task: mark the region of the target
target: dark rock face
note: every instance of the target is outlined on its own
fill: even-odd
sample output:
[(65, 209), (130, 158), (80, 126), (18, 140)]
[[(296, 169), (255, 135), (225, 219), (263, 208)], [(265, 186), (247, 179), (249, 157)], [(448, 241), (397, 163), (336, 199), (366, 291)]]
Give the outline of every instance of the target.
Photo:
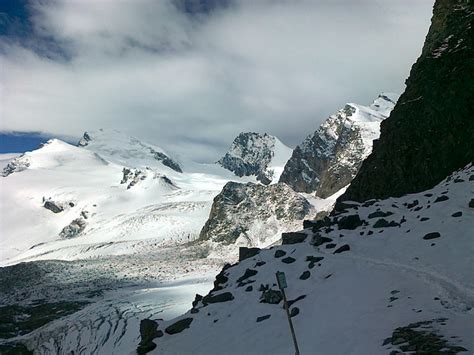
[[(309, 193), (316, 192), (317, 196), (326, 198), (351, 182), (358, 170), (363, 160), (370, 152), (372, 148), (372, 144), (365, 144), (364, 141), (370, 141), (378, 137), (378, 135), (366, 139), (368, 133), (358, 114), (358, 105), (348, 103), (344, 108), (328, 118), (313, 134), (306, 138), (303, 143), (296, 147), (280, 178), (280, 182), (284, 182), (291, 186), (295, 191)], [(397, 98), (381, 95), (370, 107), (370, 119), (377, 126), (374, 130), (378, 130), (378, 125), (386, 116), (394, 104)]]
[(293, 232), (290, 232), (286, 233), (282, 233), (282, 245), (293, 244), (301, 243), (304, 242), (307, 237), (307, 234), (303, 233)]
[(345, 216), (339, 219), (337, 223), (339, 228), (340, 229), (353, 230), (360, 226), (364, 223), (364, 221), (360, 219), (359, 215), (356, 214), (354, 215)]
[(163, 332), (157, 329), (159, 324), (155, 321), (149, 319), (145, 319), (140, 321), (140, 332), (141, 340), (137, 349), (137, 354), (145, 354), (153, 350), (157, 345), (152, 340), (163, 335)]
[(234, 299), (234, 296), (229, 292), (225, 292), (217, 295), (212, 295), (210, 294), (206, 296), (202, 299), (202, 303), (205, 304), (215, 303), (226, 302), (230, 301)]
[(35, 353), (32, 351), (28, 350), (28, 348), (24, 345), (20, 343), (5, 343), (0, 345), (0, 354), (7, 355), (32, 355)]
[(256, 255), (260, 252), (260, 248), (254, 248), (240, 247), (239, 250), (239, 262), (248, 258), (252, 257)]
[(170, 168), (175, 171), (182, 173), (182, 170), (179, 164), (164, 154), (165, 153), (158, 152), (150, 148), (150, 151), (155, 159), (159, 161), (164, 165)]
[(189, 328), (193, 320), (193, 318), (184, 318), (174, 323), (166, 328), (165, 331), (166, 333), (171, 335), (176, 334), (181, 332), (185, 329)]
[(436, 0), (431, 25), (420, 57), (413, 66), (406, 84), (406, 89), (388, 119), (382, 123), (380, 140), (374, 145), (374, 151), (364, 162), (352, 184), (339, 200), (363, 201), (374, 198), (396, 197), (429, 189), (438, 183), (452, 172), (465, 166), (474, 160), (474, 146), (471, 141), (474, 136), (474, 121), (472, 117), (474, 97), (474, 57), (471, 25), (474, 6), (473, 1), (457, 0)]
[(240, 133), (234, 140), (228, 152), (218, 162), (221, 166), (233, 172), (238, 176), (256, 176), (258, 181), (266, 185), (271, 183), (274, 172), (268, 169), (270, 163), (274, 155), (276, 138), (267, 134), (263, 134), (251, 132)]
[[(209, 217), (200, 233), (200, 240), (209, 240), (226, 244), (235, 243), (238, 238), (252, 245), (254, 237), (263, 242), (268, 238), (274, 237), (275, 225), (286, 226), (290, 223), (302, 220), (314, 211), (312, 207), (308, 201), (285, 184), (275, 184), (268, 186), (251, 183), (243, 184), (229, 181), (223, 188), (220, 194), (215, 197), (213, 203)], [(260, 226), (258, 234), (249, 234), (250, 229), (258, 224)]]

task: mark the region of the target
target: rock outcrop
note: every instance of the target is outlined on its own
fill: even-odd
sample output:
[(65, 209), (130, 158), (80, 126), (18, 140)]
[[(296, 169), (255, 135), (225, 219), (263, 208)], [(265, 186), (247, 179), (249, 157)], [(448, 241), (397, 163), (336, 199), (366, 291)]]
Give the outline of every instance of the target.
[(293, 224), (298, 227), (303, 219), (314, 214), (311, 204), (302, 196), (295, 192), (286, 184), (280, 183), (268, 186), (251, 183), (244, 184), (233, 182), (228, 182), (220, 193), (214, 199), (209, 218), (200, 233), (200, 240), (209, 240), (226, 244), (236, 243), (251, 246), (267, 245), (280, 237), (281, 231), (286, 230)]
[(371, 153), (373, 140), (378, 138), (380, 123), (387, 117), (394, 106), (397, 99), (397, 94), (383, 93), (368, 107), (350, 103), (329, 118), (311, 135), (306, 138), (301, 145), (297, 146), (293, 152), (291, 159), (288, 161), (280, 178), (280, 182), (284, 182), (291, 186), (295, 191), (310, 193), (316, 192), (317, 196), (324, 198), (328, 197), (350, 183), (356, 174), (362, 162)]
[(406, 82), (406, 88), (388, 119), (382, 123), (380, 139), (375, 145), (373, 152), (364, 162), (352, 184), (340, 200), (362, 201), (374, 198), (394, 197), (425, 190), (432, 187), (453, 171), (463, 167), (474, 160), (474, 121), (471, 116), (474, 111), (474, 62), (472, 25), (474, 10), (473, 1), (457, 0), (437, 0), (434, 8), (432, 22), (420, 57), (413, 66), (409, 77)]
[(30, 158), (24, 154), (22, 154), (22, 155), (14, 159), (7, 164), (4, 168), (2, 174), (3, 177), (6, 177), (13, 173), (22, 171), (28, 169), (31, 163)]
[(257, 180), (266, 185), (277, 181), (286, 162), (291, 157), (291, 149), (287, 147), (275, 137), (270, 135), (251, 132), (240, 133), (234, 140), (228, 152), (217, 162), (223, 167), (233, 172), (239, 177), (246, 176), (255, 176)]

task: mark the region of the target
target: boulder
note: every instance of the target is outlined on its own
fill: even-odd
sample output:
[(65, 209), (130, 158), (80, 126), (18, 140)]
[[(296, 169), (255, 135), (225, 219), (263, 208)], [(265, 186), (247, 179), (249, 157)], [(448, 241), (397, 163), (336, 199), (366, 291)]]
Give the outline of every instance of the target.
[(151, 351), (156, 348), (156, 344), (152, 340), (163, 335), (162, 331), (157, 329), (158, 327), (158, 323), (150, 319), (143, 319), (140, 323), (140, 334), (141, 340), (137, 349), (137, 354), (145, 354)]
[(59, 213), (63, 211), (64, 209), (62, 206), (54, 202), (54, 201), (49, 200), (44, 203), (43, 207), (53, 212), (54, 213)]
[(217, 303), (226, 302), (230, 301), (234, 299), (234, 296), (229, 292), (225, 292), (220, 294), (214, 295), (209, 294), (202, 299), (202, 303), (205, 305), (213, 303)]
[(290, 232), (286, 233), (282, 233), (282, 245), (295, 244), (304, 242), (307, 237), (307, 233), (293, 232)]
[(257, 318), (256, 322), (260, 322), (270, 318), (271, 317), (270, 313), (269, 315), (266, 315), (258, 317)]
[(386, 217), (392, 215), (393, 213), (389, 211), (385, 212), (381, 211), (376, 211), (368, 215), (368, 217), (369, 219), (382, 217)]
[(433, 232), (426, 234), (423, 238), (423, 239), (428, 240), (439, 238), (441, 237), (440, 233), (438, 232)]
[(275, 258), (279, 258), (287, 254), (286, 253), (286, 252), (282, 250), (276, 250), (274, 256)]
[(256, 255), (260, 252), (260, 248), (256, 248), (240, 247), (239, 250), (239, 262), (243, 260), (247, 259)]
[(359, 215), (355, 214), (354, 215), (350, 215), (342, 217), (338, 219), (337, 224), (339, 228), (340, 229), (353, 230), (362, 225), (363, 225), (364, 221), (360, 219)]
[(305, 271), (300, 275), (299, 279), (303, 280), (307, 280), (310, 276), (311, 275), (310, 271), (307, 270)]
[(434, 202), (435, 203), (444, 201), (449, 200), (449, 197), (445, 195), (444, 195), (437, 197)]
[(399, 226), (399, 224), (393, 221), (388, 222), (388, 221), (382, 218), (378, 220), (377, 220), (375, 224), (374, 223), (373, 228), (380, 228), (395, 227)]
[(245, 280), (257, 274), (258, 272), (257, 270), (249, 269), (247, 268), (244, 274), (238, 280), (237, 278), (237, 283), (240, 283)]
[(189, 328), (189, 327), (193, 320), (193, 318), (185, 318), (176, 322), (169, 326), (165, 329), (165, 332), (170, 335), (176, 334), (181, 332), (185, 329)]
[(350, 250), (350, 246), (348, 244), (344, 244), (344, 245), (340, 247), (334, 251), (334, 254), (342, 253), (343, 252), (348, 251)]

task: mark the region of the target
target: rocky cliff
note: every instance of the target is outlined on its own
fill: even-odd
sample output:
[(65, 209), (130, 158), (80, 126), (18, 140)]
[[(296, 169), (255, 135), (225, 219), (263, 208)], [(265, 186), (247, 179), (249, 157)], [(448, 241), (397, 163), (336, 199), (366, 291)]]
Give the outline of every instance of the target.
[(389, 196), (398, 196), (424, 190), (433, 186), (454, 170), (461, 168), (474, 159), (474, 121), (472, 115), (474, 111), (474, 76), (473, 31), (472, 27), (474, 7), (473, 1), (459, 0), (437, 0), (434, 7), (432, 21), (421, 55), (413, 66), (409, 77), (406, 82), (407, 87), (388, 119), (382, 123), (380, 140), (375, 144), (373, 153), (365, 160), (357, 176), (339, 201), (348, 200), (362, 201), (374, 198), (385, 198)]
[(282, 231), (288, 230), (293, 225), (296, 229), (305, 218), (311, 217), (315, 212), (310, 203), (302, 196), (295, 192), (285, 184), (281, 183), (268, 186), (251, 183), (244, 184), (233, 182), (228, 182), (220, 193), (214, 199), (209, 218), (200, 233), (200, 240), (209, 240), (225, 244), (232, 244), (236, 243), (240, 245), (258, 246), (267, 245), (279, 239)]
[(301, 145), (296, 147), (281, 176), (279, 181), (289, 184), (295, 191), (310, 193), (315, 192), (318, 197), (326, 198), (350, 183), (356, 174), (362, 162), (371, 153), (373, 140), (378, 138), (380, 124), (389, 114), (398, 98), (396, 94), (382, 93), (369, 107), (350, 103), (329, 118), (311, 135), (306, 138)]
[(217, 162), (223, 167), (233, 172), (239, 177), (246, 176), (255, 176), (257, 180), (265, 184), (269, 184), (273, 182), (277, 182), (285, 164), (291, 155), (291, 149), (286, 146), (275, 137), (270, 135), (251, 132), (245, 132), (238, 135), (234, 140), (227, 153)]

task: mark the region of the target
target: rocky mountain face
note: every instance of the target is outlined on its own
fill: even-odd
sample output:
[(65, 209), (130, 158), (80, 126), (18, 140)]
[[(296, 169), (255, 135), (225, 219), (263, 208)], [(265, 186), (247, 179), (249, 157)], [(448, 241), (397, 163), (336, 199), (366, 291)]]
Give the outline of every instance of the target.
[(390, 113), (398, 98), (396, 94), (382, 93), (369, 107), (350, 103), (329, 118), (311, 135), (306, 138), (303, 143), (295, 148), (291, 157), (287, 163), (279, 180), (289, 185), (296, 191), (310, 193), (316, 192), (317, 196), (325, 198), (333, 194), (351, 182), (363, 161), (372, 151), (372, 141), (378, 138), (380, 124)]
[(233, 172), (239, 177), (246, 176), (254, 176), (265, 185), (278, 181), (282, 168), (291, 155), (291, 149), (287, 147), (275, 137), (270, 135), (251, 132), (240, 133), (234, 140), (227, 153), (217, 162), (223, 167)]
[(4, 177), (6, 177), (13, 173), (22, 171), (28, 169), (31, 163), (29, 158), (27, 155), (23, 154), (22, 155), (16, 158), (11, 161), (3, 168), (2, 175)]
[(309, 202), (303, 196), (293, 191), (287, 184), (280, 183), (267, 186), (251, 183), (246, 184), (233, 182), (229, 182), (214, 199), (209, 218), (200, 233), (200, 240), (208, 240), (221, 243), (225, 245), (230, 244), (248, 245), (253, 246), (267, 245), (279, 239), (281, 232), (287, 230), (293, 226), (300, 225), (303, 219), (311, 217), (315, 211)]
[(357, 176), (340, 200), (349, 200), (362, 201), (373, 198), (383, 198), (421, 191), (433, 186), (451, 172), (464, 166), (474, 160), (474, 121), (471, 116), (474, 111), (474, 71), (473, 34), (474, 2), (462, 0), (439, 0), (435, 3), (431, 25), (420, 57), (412, 68), (404, 91), (389, 118), (382, 123), (380, 139), (376, 144), (374, 151), (363, 164)]

